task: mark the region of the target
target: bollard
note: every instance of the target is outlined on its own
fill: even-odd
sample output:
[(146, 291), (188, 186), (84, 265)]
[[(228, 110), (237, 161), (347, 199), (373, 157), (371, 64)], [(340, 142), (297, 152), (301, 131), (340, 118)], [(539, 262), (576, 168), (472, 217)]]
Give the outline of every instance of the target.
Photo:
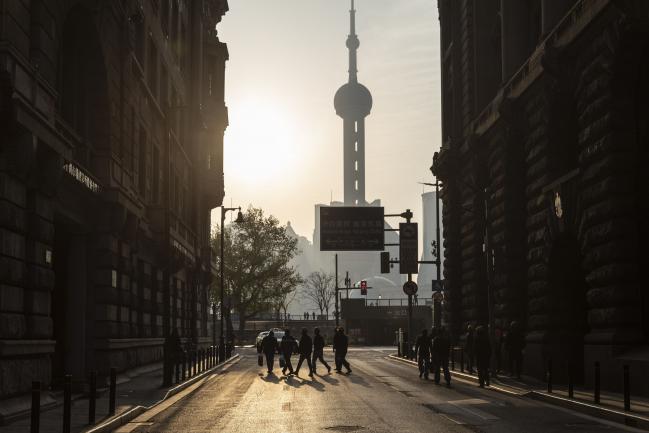
[(72, 375), (65, 375), (64, 380), (64, 394), (63, 417), (63, 424), (62, 433), (70, 433), (71, 425), (71, 389)]
[(630, 376), (629, 367), (628, 365), (624, 365), (623, 369), (624, 377), (624, 409), (625, 411), (629, 411), (631, 410), (630, 405)]
[(450, 352), (451, 370), (455, 371), (455, 348), (452, 348), (451, 347)]
[(116, 368), (111, 367), (110, 372), (110, 377), (109, 400), (109, 415), (115, 415), (116, 399)]
[(460, 368), (461, 372), (464, 372), (464, 349), (462, 348), (460, 348)]
[(568, 376), (568, 398), (574, 398), (574, 387), (572, 373), (572, 367), (570, 362), (568, 362), (568, 372), (567, 370)]
[(205, 371), (206, 369), (206, 364), (205, 349), (201, 349), (201, 371)]
[(178, 383), (180, 382), (180, 368), (181, 364), (178, 353), (176, 356), (175, 363), (175, 382)]
[(599, 362), (595, 362), (594, 368), (595, 368), (594, 390), (594, 402), (598, 404), (600, 403), (600, 366)]
[(548, 360), (547, 367), (547, 391), (548, 393), (552, 393), (552, 360)]
[(40, 401), (41, 385), (39, 381), (32, 381), (32, 392), (31, 415), (31, 424), (30, 433), (39, 433), (40, 417)]
[(185, 381), (186, 377), (187, 361), (187, 354), (184, 350), (182, 353), (181, 351), (181, 361), (182, 365), (181, 366), (182, 370), (181, 379), (183, 381)]
[(96, 382), (97, 374), (94, 370), (90, 373), (89, 384), (89, 401), (88, 424), (92, 426), (95, 422), (96, 414)]

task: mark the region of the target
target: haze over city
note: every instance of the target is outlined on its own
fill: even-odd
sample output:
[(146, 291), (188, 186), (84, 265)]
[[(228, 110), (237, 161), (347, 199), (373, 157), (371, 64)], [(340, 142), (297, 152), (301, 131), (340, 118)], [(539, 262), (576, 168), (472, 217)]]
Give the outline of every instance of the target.
[[(342, 121), (335, 113), (333, 102), (334, 92), (347, 81), (348, 57), (345, 43), (349, 30), (349, 2), (342, 0), (232, 0), (227, 18), (218, 27), (220, 37), (228, 42), (230, 57), (226, 71), (226, 102), (229, 108), (230, 124), (225, 134), (225, 153), (226, 205), (246, 206), (251, 203), (278, 217), (283, 224), (289, 221), (297, 233), (311, 239), (314, 227), (314, 204), (343, 200), (343, 168)], [(388, 0), (360, 0), (356, 2), (359, 40), (359, 78), (372, 92), (374, 103), (372, 111), (366, 120), (366, 197), (369, 202), (380, 197), (387, 212), (401, 212), (409, 207), (415, 214), (415, 220), (421, 222), (421, 187), (417, 182), (431, 182), (432, 155), (440, 146), (440, 117), (439, 34), (437, 8), (427, 0), (410, 0), (403, 2)], [(219, 221), (217, 210), (212, 221)]]

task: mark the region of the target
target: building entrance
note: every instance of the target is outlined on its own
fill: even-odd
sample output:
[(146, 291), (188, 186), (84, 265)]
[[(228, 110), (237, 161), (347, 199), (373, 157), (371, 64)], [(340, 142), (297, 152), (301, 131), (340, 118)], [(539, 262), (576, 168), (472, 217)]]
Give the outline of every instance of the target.
[(572, 235), (563, 235), (555, 241), (551, 252), (549, 266), (549, 280), (552, 291), (552, 296), (549, 307), (551, 314), (553, 330), (553, 345), (556, 349), (555, 353), (559, 359), (553, 360), (559, 378), (566, 378), (569, 370), (575, 384), (584, 382), (584, 336), (588, 330), (587, 319), (587, 285), (581, 263), (581, 254), (577, 238)]
[(52, 387), (60, 387), (65, 374), (72, 374), (74, 379), (79, 380), (85, 377), (86, 350), (86, 320), (87, 272), (85, 236), (77, 234), (72, 230), (71, 226), (62, 221), (55, 221), (55, 233), (53, 255), (53, 268), (55, 275), (55, 282), (52, 297), (52, 307), (53, 337), (56, 342), (55, 352), (52, 357)]

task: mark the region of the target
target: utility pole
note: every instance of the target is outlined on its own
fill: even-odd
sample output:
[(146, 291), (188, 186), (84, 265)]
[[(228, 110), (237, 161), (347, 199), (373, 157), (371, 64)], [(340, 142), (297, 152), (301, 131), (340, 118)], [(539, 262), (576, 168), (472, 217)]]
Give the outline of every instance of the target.
[(338, 255), (336, 252), (335, 257), (335, 317), (336, 327), (340, 326), (339, 325), (339, 318), (340, 314), (339, 309), (338, 290), (339, 292), (338, 283)]
[[(436, 178), (435, 186), (436, 190), (436, 256), (435, 260), (436, 264), (436, 275), (438, 284), (441, 282), (441, 256), (440, 233), (440, 207), (439, 184), (439, 179)], [(434, 326), (438, 329), (441, 327), (441, 301), (434, 298), (434, 306), (433, 304), (435, 320)]]

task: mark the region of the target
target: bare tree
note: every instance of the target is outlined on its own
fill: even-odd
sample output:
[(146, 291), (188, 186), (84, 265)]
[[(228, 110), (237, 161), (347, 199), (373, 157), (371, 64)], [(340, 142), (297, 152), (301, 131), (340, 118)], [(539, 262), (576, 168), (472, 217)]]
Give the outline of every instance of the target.
[(313, 272), (306, 278), (302, 287), (302, 294), (315, 305), (319, 309), (321, 316), (324, 312), (328, 316), (330, 307), (334, 299), (335, 293), (335, 276), (321, 271)]

